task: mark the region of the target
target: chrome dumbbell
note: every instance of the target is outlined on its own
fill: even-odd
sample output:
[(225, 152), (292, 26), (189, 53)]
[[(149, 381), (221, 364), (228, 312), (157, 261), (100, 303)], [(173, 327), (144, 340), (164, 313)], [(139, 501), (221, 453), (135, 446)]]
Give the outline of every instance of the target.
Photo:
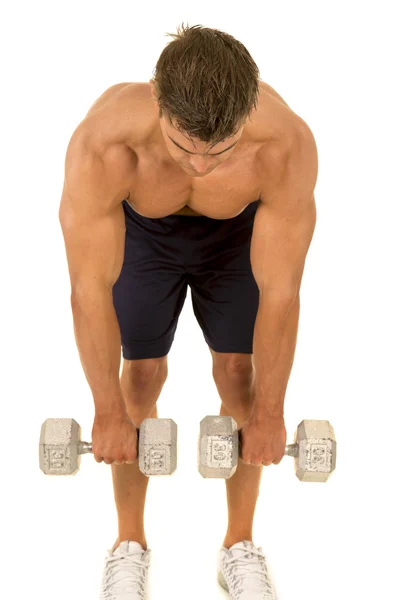
[[(297, 427), (294, 444), (287, 445), (284, 454), (295, 458), (295, 473), (300, 481), (319, 482), (325, 482), (336, 467), (336, 442), (333, 428), (328, 421), (320, 420), (303, 420)], [(201, 420), (198, 451), (198, 466), (200, 474), (205, 478), (229, 478), (235, 473), (241, 452), (239, 431), (235, 420), (228, 416), (208, 416)]]
[[(92, 444), (81, 440), (81, 427), (73, 418), (49, 418), (42, 424), (39, 445), (39, 464), (42, 471), (48, 475), (75, 475), (79, 469), (81, 455), (92, 452)], [(162, 475), (170, 475), (175, 471), (177, 463), (177, 424), (171, 419), (148, 418), (143, 420), (140, 426), (138, 438), (138, 458), (140, 471), (147, 476)]]

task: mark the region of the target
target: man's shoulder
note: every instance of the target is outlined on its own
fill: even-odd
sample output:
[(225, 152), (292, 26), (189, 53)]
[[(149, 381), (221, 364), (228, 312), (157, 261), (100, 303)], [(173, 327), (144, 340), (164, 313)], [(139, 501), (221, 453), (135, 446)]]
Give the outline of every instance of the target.
[(285, 103), (279, 100), (268, 92), (258, 114), (257, 134), (263, 143), (258, 153), (258, 166), (263, 182), (263, 191), (261, 198), (263, 202), (269, 202), (276, 189), (282, 186), (288, 177), (292, 177), (296, 165), (302, 164), (317, 165), (317, 152), (316, 143), (312, 132), (308, 124)]
[(266, 162), (274, 169), (280, 164), (295, 150), (296, 142), (304, 133), (308, 126), (290, 107), (276, 91), (270, 86), (264, 82), (260, 82), (260, 94), (257, 108), (251, 116), (249, 123), (249, 131), (250, 137), (259, 147), (258, 157), (261, 159), (262, 168)]
[(143, 101), (146, 91), (146, 84), (138, 83), (121, 83), (110, 87), (101, 95), (91, 107), (87, 115), (78, 125), (71, 136), (66, 153), (66, 169), (73, 170), (78, 163), (83, 169), (103, 168), (108, 180), (114, 182), (126, 190), (134, 172), (136, 161), (135, 146), (141, 142), (146, 133), (146, 124), (149, 120), (145, 114), (150, 110), (143, 105)]
[(150, 88), (149, 84), (144, 82), (121, 82), (113, 85), (106, 89), (95, 101), (90, 107), (85, 118), (87, 118), (95, 114), (98, 110), (103, 108), (107, 105), (113, 106), (128, 102), (134, 103), (135, 102), (140, 103), (149, 92)]
[(111, 147), (119, 146), (129, 146), (140, 141), (151, 127), (152, 121), (151, 117), (150, 88), (149, 83), (139, 82), (126, 82), (116, 84), (106, 89), (91, 106), (85, 117), (78, 126), (74, 134), (89, 141), (90, 146), (97, 152), (102, 155)]

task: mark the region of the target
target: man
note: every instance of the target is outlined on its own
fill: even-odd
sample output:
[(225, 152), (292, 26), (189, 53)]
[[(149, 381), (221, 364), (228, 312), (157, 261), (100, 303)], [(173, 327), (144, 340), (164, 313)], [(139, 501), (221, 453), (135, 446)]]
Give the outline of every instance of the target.
[[(142, 523), (148, 479), (139, 471), (136, 459), (136, 429), (144, 418), (157, 416), (156, 403), (167, 376), (167, 360), (189, 284), (194, 311), (212, 355), (214, 380), (222, 401), (220, 414), (233, 416), (242, 432), (242, 458), (233, 477), (226, 481), (229, 525), (220, 553), (219, 580), (235, 600), (275, 598), (262, 550), (252, 543), (252, 526), (263, 466), (281, 463), (285, 448), (284, 398), (294, 356), (299, 315), (299, 294), (304, 265), (316, 222), (314, 191), (318, 171), (315, 139), (307, 125), (270, 86), (259, 80), (259, 70), (245, 47), (231, 36), (220, 31), (197, 26), (180, 29), (158, 59), (154, 78), (148, 83), (124, 83), (113, 86), (100, 97), (73, 134), (67, 150), (65, 180), (60, 209), (72, 289), (71, 296), (75, 335), (84, 371), (93, 394), (95, 410), (92, 438), (95, 461), (111, 464), (118, 521), (118, 538), (106, 559), (100, 599), (145, 599), (150, 555)], [(119, 379), (121, 344), (124, 368)]]

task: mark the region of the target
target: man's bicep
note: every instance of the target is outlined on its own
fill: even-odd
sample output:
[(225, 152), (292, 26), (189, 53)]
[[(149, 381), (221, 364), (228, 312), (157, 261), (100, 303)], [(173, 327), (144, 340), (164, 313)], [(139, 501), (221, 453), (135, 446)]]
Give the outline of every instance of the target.
[(69, 219), (68, 225), (61, 223), (64, 239), (72, 289), (72, 293), (86, 292), (89, 288), (105, 286), (111, 289), (121, 273), (124, 258), (125, 236), (125, 218), (122, 203), (107, 214), (88, 219), (86, 215), (76, 215)]
[(81, 151), (66, 167), (65, 181), (59, 211), (59, 218), (63, 233), (72, 288), (73, 293), (85, 290), (90, 286), (103, 285), (111, 288), (119, 276), (123, 263), (125, 239), (125, 218), (122, 203), (115, 200), (116, 184), (107, 176), (100, 157)]
[(290, 152), (282, 156), (280, 169), (265, 156), (264, 177), (262, 184), (262, 200), (255, 217), (251, 247), (251, 262), (253, 273), (260, 290), (271, 293), (278, 298), (291, 298), (299, 292), (307, 253), (311, 242), (316, 222), (316, 209), (314, 193), (318, 171), (318, 158), (315, 140), (309, 128), (305, 127), (293, 137)]
[(260, 203), (255, 216), (251, 245), (250, 257), (253, 274), (259, 289), (263, 292), (271, 293), (282, 299), (291, 298), (299, 291), (307, 253), (311, 242), (316, 222), (316, 209), (314, 195), (311, 199), (304, 199), (297, 209), (297, 213), (286, 212), (284, 208)]

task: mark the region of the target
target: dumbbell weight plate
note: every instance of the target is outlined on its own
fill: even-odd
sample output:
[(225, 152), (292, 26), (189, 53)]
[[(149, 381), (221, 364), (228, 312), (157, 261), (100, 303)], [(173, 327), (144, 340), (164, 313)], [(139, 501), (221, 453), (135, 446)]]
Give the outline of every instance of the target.
[(237, 423), (232, 417), (228, 418), (215, 416), (207, 416), (200, 422), (200, 431), (198, 447), (198, 468), (201, 475), (205, 478), (221, 478), (228, 479), (234, 474), (237, 468), (239, 453), (239, 439), (237, 433)]

